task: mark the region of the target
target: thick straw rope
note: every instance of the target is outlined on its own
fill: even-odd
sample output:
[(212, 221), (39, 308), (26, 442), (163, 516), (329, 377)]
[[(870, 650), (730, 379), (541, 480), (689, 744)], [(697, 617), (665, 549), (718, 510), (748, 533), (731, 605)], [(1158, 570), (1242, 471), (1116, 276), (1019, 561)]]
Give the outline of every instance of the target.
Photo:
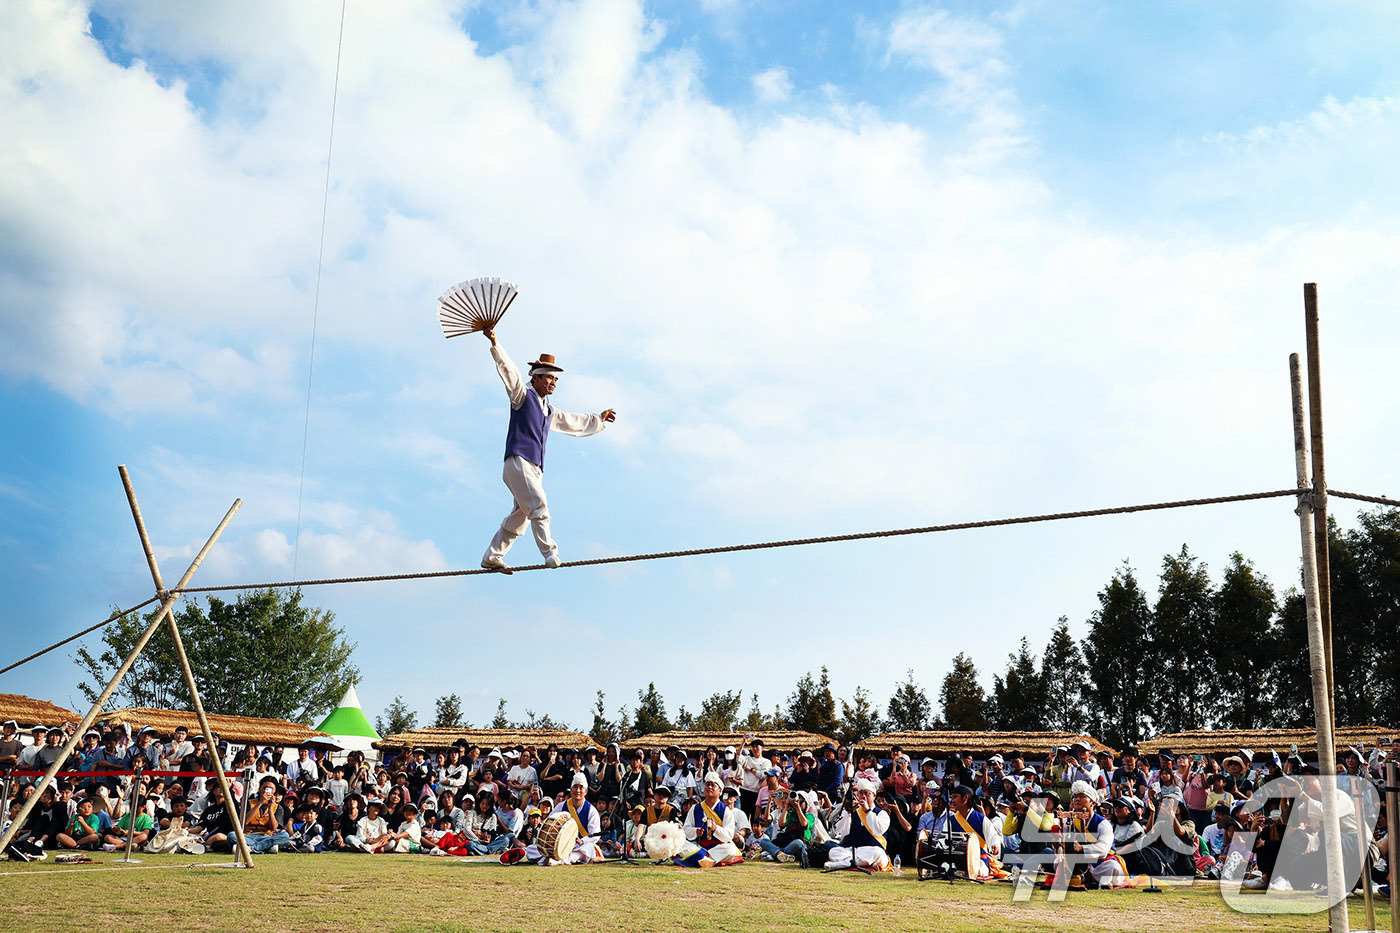
[[(579, 567), (728, 553), (944, 532), (1170, 509), (1299, 495), (1297, 488), (1263, 492), (1117, 507), (898, 529), (660, 552), (607, 557), (563, 562), (559, 567)], [(188, 594), (251, 589), (284, 588), (336, 584), (454, 577), (498, 573), (487, 569), (462, 570), (304, 580), (253, 584), (195, 587), (170, 591)], [(547, 569), (546, 564), (542, 563), (512, 567), (513, 572)]]
[(1400, 507), (1400, 500), (1392, 499), (1384, 497), (1338, 491), (1334, 489), (1327, 489), (1328, 496), (1337, 497), (1356, 500), (1395, 507)]
[[(1016, 525), (1220, 504), (1309, 494), (1309, 490), (1293, 488), (1252, 493), (1161, 502), (1135, 505), (876, 531), (618, 556), (563, 562), (561, 568), (580, 567), (759, 550)], [(487, 569), (459, 570), (345, 577), (185, 588), (169, 591), (180, 594), (204, 593), (358, 583), (449, 578), (498, 573)], [(0, 670), (3, 674), (158, 600), (160, 596), (155, 597), (35, 653)], [(1329, 490), (1329, 495), (1400, 507), (1400, 501), (1379, 497)], [(512, 572), (548, 569), (544, 563), (512, 567)]]

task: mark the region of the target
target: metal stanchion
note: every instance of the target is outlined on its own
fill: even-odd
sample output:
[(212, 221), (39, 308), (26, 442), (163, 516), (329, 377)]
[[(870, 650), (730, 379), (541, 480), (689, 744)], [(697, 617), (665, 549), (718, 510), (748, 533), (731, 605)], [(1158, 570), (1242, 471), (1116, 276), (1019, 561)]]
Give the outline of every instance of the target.
[[(250, 797), (250, 789), (255, 772), (254, 768), (250, 766), (244, 768), (242, 772), (243, 784), (242, 797), (238, 804), (239, 826), (246, 826), (246, 820)], [(234, 866), (241, 868), (247, 867), (243, 859), (242, 852), (236, 844), (234, 848), (236, 856)]]
[(6, 768), (4, 779), (3, 788), (0, 792), (0, 819), (3, 819), (8, 813), (9, 803), (11, 792), (13, 768)]
[(1390, 848), (1387, 857), (1390, 893), (1391, 929), (1393, 933), (1400, 933), (1400, 890), (1397, 886), (1397, 877), (1400, 873), (1397, 869), (1397, 861), (1400, 857), (1395, 841), (1395, 829), (1398, 809), (1400, 809), (1400, 762), (1392, 760), (1385, 763), (1384, 772), (1385, 779), (1384, 784), (1387, 813), (1387, 835), (1390, 840)]
[(131, 857), (134, 837), (137, 831), (136, 827), (137, 819), (136, 801), (139, 794), (140, 785), (141, 769), (137, 767), (132, 777), (130, 799), (128, 805), (128, 826), (126, 842), (125, 858), (113, 860), (112, 864), (141, 864), (142, 860), (136, 860)]
[(1349, 783), (1354, 809), (1361, 869), (1361, 880), (1367, 931), (1375, 931), (1375, 912), (1371, 876), (1370, 840), (1366, 831), (1367, 822), (1365, 818), (1365, 789), (1367, 785), (1363, 763), (1361, 772), (1349, 778)]

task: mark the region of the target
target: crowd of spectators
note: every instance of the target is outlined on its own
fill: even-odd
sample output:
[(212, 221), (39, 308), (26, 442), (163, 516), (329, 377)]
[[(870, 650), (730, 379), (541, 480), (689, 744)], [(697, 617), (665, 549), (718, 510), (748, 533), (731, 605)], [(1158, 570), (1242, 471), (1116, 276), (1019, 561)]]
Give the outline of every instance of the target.
[[(462, 739), (447, 749), (414, 748), (374, 763), (355, 751), (337, 763), (309, 748), (219, 744), (213, 751), (182, 727), (163, 742), (153, 729), (91, 731), (67, 767), (76, 772), (45, 789), (18, 836), (24, 851), (145, 848), (155, 851), (231, 850), (233, 843), (232, 811), (211, 771), (225, 767), (252, 852), (344, 852), (503, 855), (534, 842), (542, 820), (581, 774), (603, 826), (600, 844), (605, 854), (638, 853), (647, 826), (666, 819), (680, 823), (702, 795), (706, 775), (719, 775), (725, 802), (737, 810), (735, 843), (748, 857), (818, 866), (850, 827), (851, 785), (859, 779), (876, 785), (876, 806), (890, 814), (885, 846), (895, 864), (918, 865), (950, 811), (980, 810), (985, 845), (1008, 864), (1063, 853), (1069, 816), (1086, 807), (1112, 827), (1111, 851), (1129, 874), (1246, 878), (1246, 887), (1290, 887), (1290, 879), (1276, 870), (1286, 844), (1303, 847), (1287, 864), (1308, 866), (1307, 852), (1320, 853), (1322, 783), (1316, 766), (1298, 757), (1248, 751), (1220, 758), (1127, 748), (1118, 756), (1081, 742), (1028, 756), (1020, 751), (980, 758), (969, 751), (942, 759), (914, 759), (897, 746), (881, 753), (827, 743), (815, 749), (768, 749), (752, 735), (742, 746), (637, 750), (521, 746), (483, 749)], [(1364, 841), (1381, 867), (1389, 856), (1388, 826), (1383, 808), (1373, 827), (1354, 800), (1376, 805), (1375, 783), (1390, 749), (1348, 749), (1339, 767), (1346, 792), (1336, 791), (1345, 849), (1355, 854)], [(15, 723), (6, 723), (0, 741), (0, 770), (42, 770), (56, 760), (66, 735), (62, 728), (34, 728), (34, 744), (19, 743)], [(8, 806), (7, 823), (34, 790), (34, 780), (21, 778)], [(115, 777), (139, 762), (144, 770), (178, 771), (179, 777)], [(1284, 829), (1291, 824), (1302, 832), (1287, 844)], [(1284, 793), (1258, 793), (1271, 782)]]

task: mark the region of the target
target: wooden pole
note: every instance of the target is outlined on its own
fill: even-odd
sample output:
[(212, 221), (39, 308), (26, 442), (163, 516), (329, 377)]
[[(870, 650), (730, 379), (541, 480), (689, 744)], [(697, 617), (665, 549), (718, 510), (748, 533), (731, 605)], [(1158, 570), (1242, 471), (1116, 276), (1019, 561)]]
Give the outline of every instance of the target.
[[(205, 713), (192, 670), (173, 613), (167, 616), (170, 633), (200, 728), (215, 763), (214, 770), (226, 802), (231, 804), (233, 796), (219, 756), (217, 743)], [(123, 485), (157, 592), (165, 590), (160, 571), (127, 468), (121, 464), (119, 471)], [(236, 813), (236, 808), (229, 806), (228, 810), (237, 845), (245, 867), (253, 867), (241, 820)]]
[[(1329, 534), (1320, 376), (1319, 323), (1316, 283), (1305, 283), (1304, 289), (1308, 392), (1310, 421), (1311, 459), (1313, 485), (1314, 535), (1318, 563), (1319, 607), (1322, 622), (1328, 693), (1334, 717), (1336, 692), (1335, 687), (1330, 582)], [(1330, 727), (1335, 733), (1335, 718)]]
[(1323, 784), (1321, 796), (1323, 814), (1322, 831), (1326, 870), (1326, 887), (1330, 902), (1329, 912), (1332, 933), (1347, 933), (1349, 926), (1347, 903), (1349, 888), (1344, 879), (1339, 816), (1336, 797), (1327, 781), (1336, 782), (1336, 760), (1321, 622), (1317, 598), (1318, 582), (1311, 489), (1308, 484), (1308, 449), (1299, 356), (1295, 352), (1289, 359), (1293, 411), (1296, 479), (1298, 490), (1298, 506), (1310, 668), (1316, 730), (1319, 777)]
[[(166, 592), (152, 621), (138, 639), (131, 652), (118, 669), (64, 746), (63, 753), (50, 767), (37, 784), (35, 792), (24, 805), (9, 829), (0, 835), (0, 852), (9, 845), (36, 804), (44, 789), (50, 786), (56, 774), (81, 741), (83, 735), (92, 725), (120, 682), (129, 671), (157, 629), (170, 613), (177, 596)], [(186, 586), (242, 504), (241, 498), (236, 500), (189, 566), (176, 587), (180, 589)]]

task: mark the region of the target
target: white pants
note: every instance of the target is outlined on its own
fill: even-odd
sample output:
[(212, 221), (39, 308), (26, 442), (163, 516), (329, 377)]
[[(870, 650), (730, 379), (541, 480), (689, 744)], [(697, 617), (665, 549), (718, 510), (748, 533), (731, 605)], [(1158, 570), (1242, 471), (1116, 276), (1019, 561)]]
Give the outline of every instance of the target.
[(717, 843), (712, 846), (705, 847), (709, 853), (709, 857), (717, 863), (723, 862), (734, 857), (742, 855), (741, 851), (736, 845), (732, 843)]
[(852, 849), (847, 847), (839, 846), (830, 850), (825, 868), (837, 869), (847, 868), (854, 864), (859, 867), (880, 870), (889, 863), (889, 858), (885, 850), (877, 846), (863, 846)]
[[(1073, 873), (1083, 869), (1101, 886), (1110, 887), (1127, 883), (1128, 877), (1120, 861), (1116, 858), (1108, 858), (1087, 863), (1082, 855), (1070, 855), (1059, 860), (1052, 883), (1060, 882), (1061, 873)], [(1068, 878), (1064, 878), (1064, 883), (1068, 883)]]
[(551, 537), (549, 526), (550, 519), (546, 496), (542, 483), (542, 469), (518, 456), (511, 456), (504, 461), (503, 479), (514, 499), (514, 508), (503, 520), (484, 556), (483, 561), (501, 560), (529, 524), (532, 529), (536, 543), (543, 558), (557, 557), (558, 549)]
[(558, 865), (563, 864), (580, 864), (600, 860), (603, 856), (595, 841), (589, 839), (576, 844), (567, 861), (561, 862), (548, 857), (533, 843), (526, 847), (525, 856), (528, 860), (542, 864)]

